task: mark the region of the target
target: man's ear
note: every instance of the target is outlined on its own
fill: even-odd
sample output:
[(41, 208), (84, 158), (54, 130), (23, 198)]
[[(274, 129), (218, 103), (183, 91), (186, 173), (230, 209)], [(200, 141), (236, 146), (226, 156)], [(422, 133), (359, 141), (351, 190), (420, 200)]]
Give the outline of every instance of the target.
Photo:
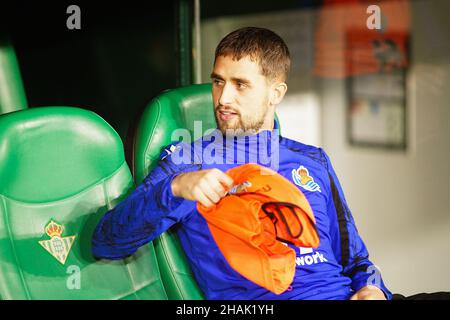
[(280, 82), (276, 81), (272, 86), (271, 103), (273, 105), (278, 105), (282, 100), (287, 90), (287, 84), (284, 82)]

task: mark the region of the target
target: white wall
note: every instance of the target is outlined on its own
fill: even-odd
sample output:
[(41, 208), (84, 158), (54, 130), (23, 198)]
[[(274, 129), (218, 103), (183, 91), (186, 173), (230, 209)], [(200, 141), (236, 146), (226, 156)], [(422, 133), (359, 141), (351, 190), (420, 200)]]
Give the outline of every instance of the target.
[(422, 0), (412, 2), (412, 63), (408, 86), (409, 140), (410, 146), (407, 152), (393, 152), (349, 147), (345, 140), (345, 112), (346, 102), (344, 82), (337, 80), (321, 80), (322, 126), (323, 145), (331, 157), (344, 189), (359, 230), (369, 249), (372, 259), (381, 269), (385, 281), (392, 291), (405, 294), (412, 294), (420, 292), (450, 291), (450, 208), (447, 202), (450, 198), (450, 21), (447, 16), (450, 11), (450, 0)]

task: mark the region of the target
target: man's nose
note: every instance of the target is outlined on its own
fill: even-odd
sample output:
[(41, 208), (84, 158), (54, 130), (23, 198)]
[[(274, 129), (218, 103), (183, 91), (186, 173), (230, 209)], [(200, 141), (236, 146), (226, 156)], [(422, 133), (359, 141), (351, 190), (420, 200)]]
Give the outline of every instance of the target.
[(234, 99), (234, 94), (235, 96), (234, 90), (232, 86), (228, 84), (226, 84), (224, 85), (219, 98), (219, 104), (224, 106), (232, 104)]

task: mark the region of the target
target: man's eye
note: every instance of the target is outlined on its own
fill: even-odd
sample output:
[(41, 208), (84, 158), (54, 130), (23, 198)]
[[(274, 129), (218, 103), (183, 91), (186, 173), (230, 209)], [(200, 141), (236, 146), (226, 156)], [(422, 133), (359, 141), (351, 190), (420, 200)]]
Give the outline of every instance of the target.
[(223, 83), (223, 81), (218, 79), (213, 79), (213, 83), (216, 85), (222, 85)]
[(247, 88), (247, 84), (239, 82), (238, 81), (237, 85), (239, 89), (243, 89)]

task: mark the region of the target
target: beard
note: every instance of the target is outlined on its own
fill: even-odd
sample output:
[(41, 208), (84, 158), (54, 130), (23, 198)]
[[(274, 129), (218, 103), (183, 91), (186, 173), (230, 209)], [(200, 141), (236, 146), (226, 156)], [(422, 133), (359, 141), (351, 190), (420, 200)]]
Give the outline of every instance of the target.
[(261, 128), (264, 124), (268, 111), (268, 106), (266, 106), (262, 112), (254, 116), (243, 116), (239, 111), (231, 110), (236, 113), (235, 118), (229, 121), (224, 121), (219, 118), (218, 113), (218, 109), (222, 106), (217, 106), (214, 113), (217, 126), (223, 135), (230, 136), (239, 136), (252, 134), (256, 134)]

